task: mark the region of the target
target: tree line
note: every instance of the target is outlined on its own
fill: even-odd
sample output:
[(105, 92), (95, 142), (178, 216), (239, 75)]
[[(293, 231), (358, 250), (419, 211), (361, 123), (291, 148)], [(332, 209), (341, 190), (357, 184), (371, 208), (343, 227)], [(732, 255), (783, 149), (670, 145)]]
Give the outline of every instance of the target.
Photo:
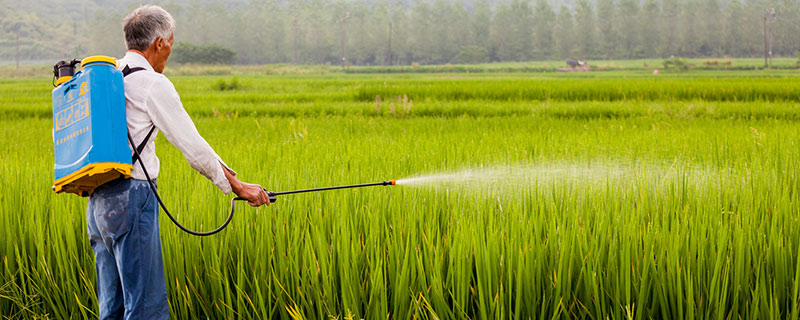
[[(248, 64), (283, 63), (308, 64), (403, 65), (575, 59), (579, 60), (677, 57), (761, 57), (771, 49), (773, 56), (795, 56), (800, 49), (800, 0), (586, 0), (552, 2), (547, 0), (393, 0), (296, 0), (248, 1), (238, 0), (231, 2), (209, 1), (172, 1), (161, 4), (177, 19), (176, 39), (188, 46), (214, 44), (235, 51), (235, 63)], [(87, 5), (88, 0), (81, 6), (71, 6), (72, 15), (53, 28), (52, 19), (43, 14), (27, 12), (15, 13), (9, 4), (0, 11), (0, 58), (11, 61), (20, 49), (25, 60), (99, 54), (121, 56), (124, 50), (121, 22), (124, 15), (137, 5), (130, 3), (127, 7)]]

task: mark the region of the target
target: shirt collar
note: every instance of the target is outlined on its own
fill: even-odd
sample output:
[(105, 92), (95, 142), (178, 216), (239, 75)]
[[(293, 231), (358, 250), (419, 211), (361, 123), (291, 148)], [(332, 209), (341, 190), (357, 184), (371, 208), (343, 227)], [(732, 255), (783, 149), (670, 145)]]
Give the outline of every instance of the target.
[[(131, 51), (127, 51), (125, 55), (121, 60), (125, 60), (126, 64), (132, 68), (135, 67), (142, 67), (149, 71), (155, 71), (145, 57), (140, 54), (136, 52)], [(123, 68), (125, 66), (119, 66)]]

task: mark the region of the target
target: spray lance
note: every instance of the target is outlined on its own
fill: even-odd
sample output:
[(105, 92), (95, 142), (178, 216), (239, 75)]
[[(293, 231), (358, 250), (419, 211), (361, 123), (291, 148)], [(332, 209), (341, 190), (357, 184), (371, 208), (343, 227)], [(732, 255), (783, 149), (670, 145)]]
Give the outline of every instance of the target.
[[(344, 189), (365, 187), (374, 186), (383, 186), (396, 185), (396, 179), (387, 181), (372, 183), (349, 185), (339, 186), (318, 188), (295, 190), (291, 191), (275, 192), (271, 192), (264, 189), (264, 190), (268, 195), (271, 203), (277, 201), (277, 195), (285, 195), (301, 193), (314, 192), (331, 190)], [(242, 198), (236, 198), (236, 200), (245, 200)]]

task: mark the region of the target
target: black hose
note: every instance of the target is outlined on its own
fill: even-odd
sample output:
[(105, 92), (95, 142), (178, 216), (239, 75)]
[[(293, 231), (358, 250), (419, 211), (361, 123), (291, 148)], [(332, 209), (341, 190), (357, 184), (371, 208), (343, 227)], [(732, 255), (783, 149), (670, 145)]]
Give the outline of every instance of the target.
[(150, 186), (152, 191), (161, 207), (173, 223), (182, 230), (190, 234), (197, 236), (209, 236), (217, 233), (223, 230), (231, 222), (235, 209), (235, 201), (240, 200), (246, 200), (242, 198), (233, 198), (231, 201), (231, 210), (225, 222), (220, 226), (212, 231), (204, 232), (199, 232), (191, 230), (181, 225), (171, 214), (166, 208), (157, 191), (155, 186), (149, 176), (149, 174), (144, 166), (142, 158), (136, 148), (130, 133), (128, 133), (128, 138), (134, 152), (139, 160), (139, 164), (143, 171)]

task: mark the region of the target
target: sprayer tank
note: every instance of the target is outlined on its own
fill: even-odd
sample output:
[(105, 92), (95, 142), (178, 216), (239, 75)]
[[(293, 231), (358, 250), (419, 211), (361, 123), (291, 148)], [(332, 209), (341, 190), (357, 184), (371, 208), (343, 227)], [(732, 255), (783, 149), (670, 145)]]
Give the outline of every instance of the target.
[(95, 188), (109, 181), (122, 177), (129, 177), (131, 169), (131, 153), (127, 140), (127, 127), (122, 73), (116, 69), (116, 62), (113, 58), (99, 56), (86, 58), (82, 61), (81, 70), (69, 80), (59, 85), (52, 91), (53, 113), (53, 128), (55, 164), (54, 191), (74, 193), (85, 196), (92, 193)]

